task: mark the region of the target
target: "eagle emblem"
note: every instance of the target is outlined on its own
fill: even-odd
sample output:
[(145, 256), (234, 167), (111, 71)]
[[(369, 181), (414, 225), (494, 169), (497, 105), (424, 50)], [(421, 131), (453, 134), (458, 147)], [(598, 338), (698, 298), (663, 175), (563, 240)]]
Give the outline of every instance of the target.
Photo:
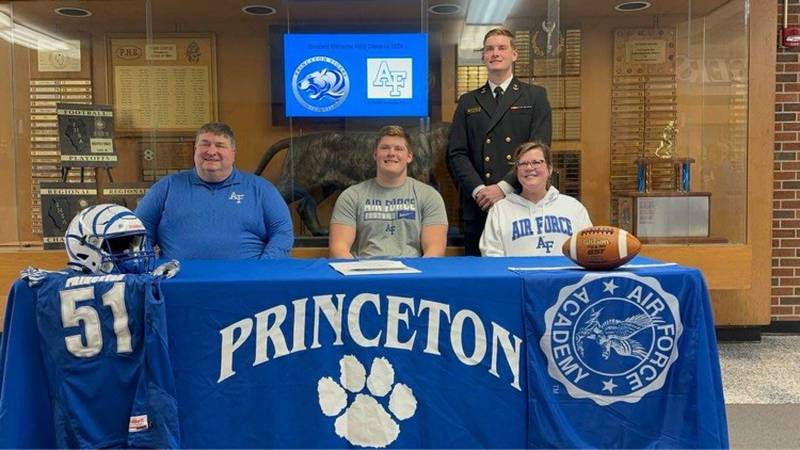
[(539, 298), (557, 294), (556, 301), (544, 311), (544, 328), (540, 341), (540, 347), (547, 360), (547, 370), (552, 379), (566, 388), (566, 395), (580, 399), (590, 399), (602, 407), (618, 402), (636, 403), (649, 393), (660, 390), (664, 385), (671, 367), (679, 358), (679, 342), (683, 331), (678, 298), (663, 287), (658, 279), (627, 272), (611, 273), (588, 273), (575, 283), (562, 286), (556, 291), (551, 287), (531, 284), (529, 295)]
[(652, 317), (645, 313), (636, 314), (623, 320), (612, 318), (600, 323), (599, 318), (603, 308), (599, 308), (590, 312), (589, 319), (583, 327), (578, 330), (575, 336), (576, 347), (580, 356), (583, 357), (585, 352), (583, 342), (585, 340), (594, 340), (603, 350), (602, 355), (603, 359), (608, 360), (612, 350), (620, 356), (637, 358), (644, 361), (648, 356), (648, 350), (634, 337), (642, 331), (664, 323), (659, 317)]

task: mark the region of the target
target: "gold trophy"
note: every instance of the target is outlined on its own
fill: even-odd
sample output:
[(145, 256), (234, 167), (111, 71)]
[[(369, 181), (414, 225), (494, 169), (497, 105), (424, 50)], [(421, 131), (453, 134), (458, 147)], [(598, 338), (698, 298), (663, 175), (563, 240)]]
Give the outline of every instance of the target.
[(669, 164), (673, 167), (672, 184), (672, 190), (675, 192), (681, 192), (685, 193), (690, 191), (691, 178), (690, 173), (690, 165), (696, 161), (692, 158), (686, 157), (681, 158), (673, 156), (673, 151), (675, 147), (678, 128), (674, 120), (670, 120), (663, 130), (660, 144), (654, 153), (653, 157), (643, 156), (637, 160), (638, 171), (637, 184), (637, 188), (638, 192), (652, 192), (653, 165)]
[(659, 146), (655, 151), (655, 156), (662, 159), (671, 159), (672, 157), (676, 137), (678, 129), (674, 120), (670, 120), (665, 127), (662, 133), (661, 141)]

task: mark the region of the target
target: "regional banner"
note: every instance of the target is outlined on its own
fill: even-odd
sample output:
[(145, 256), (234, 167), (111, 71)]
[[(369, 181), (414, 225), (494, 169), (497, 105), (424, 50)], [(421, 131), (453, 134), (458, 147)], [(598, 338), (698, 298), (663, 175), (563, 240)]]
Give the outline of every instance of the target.
[(697, 270), (667, 264), (659, 268), (649, 268), (645, 277), (634, 270), (603, 272), (567, 271), (552, 273), (523, 272), (529, 395), (529, 427), (537, 431), (528, 434), (527, 447), (535, 448), (728, 448), (728, 435), (716, 341), (706, 284)]

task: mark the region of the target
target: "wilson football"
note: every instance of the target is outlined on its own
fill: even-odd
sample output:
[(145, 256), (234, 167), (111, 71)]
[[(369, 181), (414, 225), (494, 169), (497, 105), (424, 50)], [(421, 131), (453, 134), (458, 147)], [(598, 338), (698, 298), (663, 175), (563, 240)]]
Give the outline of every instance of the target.
[(579, 265), (591, 270), (608, 270), (621, 266), (633, 258), (641, 250), (641, 243), (635, 236), (622, 229), (609, 226), (594, 226), (582, 230), (565, 241), (562, 247), (563, 254)]

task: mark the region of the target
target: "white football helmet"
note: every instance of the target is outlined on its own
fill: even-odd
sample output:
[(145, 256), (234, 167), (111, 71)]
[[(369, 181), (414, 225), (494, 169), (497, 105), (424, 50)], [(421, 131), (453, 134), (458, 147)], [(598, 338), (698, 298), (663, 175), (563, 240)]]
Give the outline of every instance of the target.
[(69, 261), (68, 265), (76, 269), (100, 275), (123, 273), (149, 273), (153, 268), (155, 257), (152, 245), (149, 241), (144, 225), (136, 215), (127, 208), (114, 204), (101, 204), (85, 208), (73, 218), (66, 232), (64, 241)]

